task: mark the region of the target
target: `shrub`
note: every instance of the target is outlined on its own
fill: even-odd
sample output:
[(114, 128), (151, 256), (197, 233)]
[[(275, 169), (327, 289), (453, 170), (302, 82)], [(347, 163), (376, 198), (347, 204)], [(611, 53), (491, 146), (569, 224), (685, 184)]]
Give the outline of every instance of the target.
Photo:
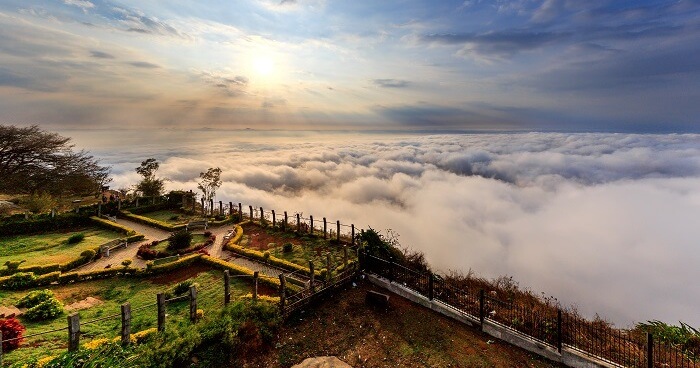
[(79, 243), (84, 240), (85, 236), (85, 234), (83, 233), (77, 233), (70, 236), (67, 241), (68, 244), (75, 244)]
[(33, 285), (37, 278), (33, 272), (17, 272), (6, 279), (1, 285), (9, 289), (19, 289)]
[(3, 264), (10, 270), (17, 270), (22, 263), (26, 262), (26, 260), (23, 260), (19, 261), (7, 261)]
[(180, 216), (178, 215), (174, 215), (170, 217), (169, 220), (172, 221), (176, 221), (180, 219)]
[(63, 305), (57, 298), (52, 298), (29, 309), (24, 313), (23, 317), (31, 321), (40, 321), (45, 320), (52, 319), (57, 317), (63, 313)]
[(54, 297), (53, 291), (46, 289), (42, 290), (36, 290), (30, 292), (24, 296), (17, 302), (16, 306), (20, 308), (31, 308)]
[(263, 253), (263, 258), (266, 263), (269, 262), (270, 257), (270, 253), (271, 252), (267, 251)]
[(13, 318), (0, 319), (0, 330), (2, 333), (3, 340), (2, 345), (2, 351), (5, 352), (18, 348), (22, 340), (20, 339), (9, 341), (5, 341), (7, 340), (17, 338), (21, 338), (25, 328), (16, 318), (12, 317)]
[(154, 262), (153, 261), (149, 261), (147, 262), (146, 263), (146, 268), (147, 270), (151, 270), (153, 268), (154, 264)]
[(81, 251), (80, 257), (84, 259), (91, 260), (95, 257), (96, 253), (94, 250), (89, 249), (82, 252)]
[(285, 243), (283, 246), (283, 252), (286, 253), (291, 253), (293, 250), (293, 244), (291, 243)]
[(190, 246), (192, 241), (192, 234), (187, 231), (182, 230), (173, 233), (169, 236), (168, 240), (169, 244), (168, 248), (175, 249), (182, 249), (186, 248)]
[(204, 236), (208, 238), (211, 237), (212, 233), (211, 231), (205, 231), (203, 234)]
[(56, 206), (57, 204), (56, 200), (48, 193), (42, 193), (38, 195), (33, 195), (29, 197), (26, 201), (24, 205), (30, 212), (34, 213), (38, 213), (45, 212)]
[(196, 285), (194, 286), (198, 285), (192, 280), (185, 280), (185, 281), (178, 283), (175, 287), (173, 291), (174, 295), (180, 295), (184, 294), (188, 292), (191, 286)]
[(130, 259), (126, 259), (121, 262), (122, 266), (124, 266), (126, 269), (132, 262), (132, 260)]

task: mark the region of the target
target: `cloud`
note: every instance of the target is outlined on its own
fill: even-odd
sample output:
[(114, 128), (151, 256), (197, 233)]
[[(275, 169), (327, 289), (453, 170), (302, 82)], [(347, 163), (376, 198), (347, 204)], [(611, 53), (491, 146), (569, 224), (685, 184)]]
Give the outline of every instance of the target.
[(64, 0), (64, 4), (69, 5), (75, 6), (80, 8), (84, 11), (82, 12), (86, 12), (90, 9), (94, 8), (95, 6), (93, 3), (87, 0)]
[(169, 23), (135, 9), (120, 7), (112, 7), (110, 11), (104, 15), (108, 17), (117, 20), (123, 26), (125, 31), (146, 34), (153, 34), (178, 37), (183, 38), (191, 38), (185, 33), (180, 31)]
[(393, 79), (375, 79), (371, 81), (375, 85), (384, 88), (405, 88), (410, 86), (411, 82), (405, 80)]
[(139, 68), (150, 69), (156, 69), (161, 67), (159, 65), (148, 62), (140, 61), (135, 61), (133, 62), (129, 62), (128, 64), (135, 67)]
[(456, 45), (463, 45), (460, 55), (466, 56), (470, 54), (483, 55), (491, 57), (508, 58), (520, 52), (537, 49), (570, 38), (571, 34), (567, 32), (535, 31), (525, 30), (506, 30), (504, 31), (493, 31), (484, 33), (434, 34), (425, 35), (420, 37), (419, 41), (429, 44)]
[(113, 59), (115, 58), (114, 55), (110, 54), (105, 52), (92, 50), (90, 53), (93, 58), (106, 59)]
[[(700, 251), (695, 244), (700, 235), (695, 219), (700, 216), (700, 135), (566, 134), (547, 133), (404, 136), (386, 135), (227, 131), (191, 132), (123, 133), (109, 145), (95, 143), (91, 151), (115, 167), (115, 187), (130, 185), (136, 180), (133, 170), (144, 157), (159, 157), (162, 161), (161, 174), (170, 178), (169, 188), (195, 189), (197, 174), (211, 166), (222, 167), (224, 184), (217, 193), (218, 199), (285, 211), (298, 211), (364, 227), (397, 230), (402, 244), (424, 252), (428, 260), (440, 271), (472, 269), (482, 276), (513, 275), (522, 286), (554, 296), (566, 304), (576, 304), (581, 312), (591, 317), (597, 312), (621, 325), (652, 319), (700, 325), (696, 311), (700, 301), (698, 286)], [(95, 142), (88, 134), (78, 142)]]

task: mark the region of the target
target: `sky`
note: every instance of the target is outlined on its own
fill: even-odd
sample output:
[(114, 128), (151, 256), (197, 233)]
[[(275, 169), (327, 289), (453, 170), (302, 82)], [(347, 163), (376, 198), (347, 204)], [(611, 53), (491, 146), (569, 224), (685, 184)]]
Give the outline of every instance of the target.
[(147, 157), (154, 157), (162, 163), (157, 175), (167, 179), (167, 189), (197, 190), (198, 174), (215, 165), (222, 169), (222, 185), (215, 199), (283, 213), (308, 215), (381, 231), (394, 230), (403, 246), (422, 252), (436, 272), (470, 272), (487, 279), (508, 276), (537, 295), (553, 296), (565, 306), (573, 306), (590, 319), (597, 315), (622, 327), (654, 319), (677, 325), (679, 320), (700, 328), (700, 283), (700, 248), (696, 242), (700, 237), (700, 134), (525, 133), (495, 134), (388, 134), (270, 131), (121, 131), (110, 135), (88, 130), (71, 132), (75, 142), (112, 166), (113, 188), (128, 188), (140, 180), (134, 169)]
[(311, 0), (155, 1), (51, 0), (5, 0), (0, 3), (0, 123), (21, 125), (38, 124), (48, 129), (303, 129), (307, 130), (532, 131), (653, 133), (700, 132), (700, 2), (695, 0), (665, 1), (482, 0), (436, 1), (421, 0), (351, 1)]

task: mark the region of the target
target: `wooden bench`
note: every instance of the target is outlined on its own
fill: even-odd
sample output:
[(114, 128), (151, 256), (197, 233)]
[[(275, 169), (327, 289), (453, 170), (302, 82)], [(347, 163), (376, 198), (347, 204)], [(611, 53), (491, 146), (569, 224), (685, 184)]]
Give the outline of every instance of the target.
[(104, 257), (109, 257), (111, 251), (118, 248), (122, 247), (126, 248), (128, 246), (128, 242), (124, 239), (116, 239), (111, 241), (100, 246), (100, 250)]
[(207, 220), (202, 220), (204, 221), (195, 221), (189, 222), (186, 226), (186, 231), (188, 231), (192, 228), (198, 227), (202, 227), (206, 230), (208, 226), (208, 224)]

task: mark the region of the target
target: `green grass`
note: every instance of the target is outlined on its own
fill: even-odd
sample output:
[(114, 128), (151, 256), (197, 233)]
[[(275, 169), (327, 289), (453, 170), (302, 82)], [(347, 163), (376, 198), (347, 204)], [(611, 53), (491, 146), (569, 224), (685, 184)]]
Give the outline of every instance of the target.
[[(124, 236), (114, 231), (91, 227), (68, 232), (56, 232), (33, 235), (19, 235), (0, 238), (0, 266), (9, 260), (17, 261), (26, 260), (21, 267), (59, 263), (65, 263), (79, 257), (80, 253), (87, 249), (92, 249), (111, 240)], [(68, 244), (68, 238), (82, 232), (86, 238), (77, 244)]]
[[(185, 224), (191, 221), (202, 220), (201, 216), (197, 215), (189, 215), (177, 210), (161, 210), (159, 211), (150, 212), (139, 215), (146, 217), (170, 224), (172, 225)], [(173, 218), (177, 215), (177, 219)]]
[[(127, 301), (131, 303), (132, 311), (131, 333), (157, 326), (157, 309), (155, 305), (139, 310), (135, 310), (143, 305), (155, 304), (157, 292), (171, 292), (177, 283), (187, 279), (193, 279), (198, 285), (198, 308), (204, 310), (205, 316), (212, 315), (223, 301), (223, 273), (217, 270), (210, 270), (202, 266), (175, 271), (169, 274), (147, 279), (120, 278), (101, 280), (51, 287), (56, 297), (66, 305), (82, 300), (89, 296), (102, 300), (104, 303), (79, 311), (81, 323), (81, 344), (97, 338), (113, 338), (120, 335), (121, 321), (119, 316), (92, 324), (83, 324), (87, 321), (120, 313), (120, 306)], [(20, 348), (5, 355), (5, 361), (9, 363), (25, 360), (30, 357), (40, 357), (59, 354), (67, 348), (67, 330), (56, 332), (27, 339)], [(189, 322), (189, 301), (171, 302), (167, 307), (166, 327)], [(24, 335), (60, 328), (67, 327), (66, 317), (67, 313), (51, 321), (39, 322), (31, 322), (20, 319), (26, 330)], [(233, 299), (251, 292), (251, 285), (246, 278), (231, 278), (231, 290)], [(13, 305), (30, 290), (13, 292), (0, 290), (1, 305)]]

